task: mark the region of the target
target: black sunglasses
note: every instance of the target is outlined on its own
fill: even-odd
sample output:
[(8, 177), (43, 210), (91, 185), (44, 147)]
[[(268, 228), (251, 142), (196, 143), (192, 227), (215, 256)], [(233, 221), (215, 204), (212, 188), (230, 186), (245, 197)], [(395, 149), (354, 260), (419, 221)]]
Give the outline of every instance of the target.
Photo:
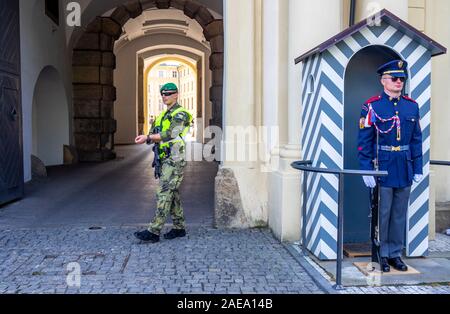
[(406, 78), (402, 77), (392, 77), (388, 78), (384, 78), (387, 79), (391, 79), (391, 81), (395, 83), (396, 82), (399, 80), (403, 83), (406, 81)]
[(175, 94), (177, 94), (177, 92), (162, 92), (161, 95), (163, 96), (167, 96), (165, 97), (171, 96)]

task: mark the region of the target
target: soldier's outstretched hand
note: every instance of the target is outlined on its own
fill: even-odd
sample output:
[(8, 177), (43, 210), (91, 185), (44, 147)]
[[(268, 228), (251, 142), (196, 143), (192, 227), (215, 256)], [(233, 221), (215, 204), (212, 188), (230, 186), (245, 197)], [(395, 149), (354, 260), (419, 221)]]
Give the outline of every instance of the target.
[(135, 143), (138, 144), (145, 144), (147, 140), (147, 136), (143, 135), (138, 136), (135, 140)]

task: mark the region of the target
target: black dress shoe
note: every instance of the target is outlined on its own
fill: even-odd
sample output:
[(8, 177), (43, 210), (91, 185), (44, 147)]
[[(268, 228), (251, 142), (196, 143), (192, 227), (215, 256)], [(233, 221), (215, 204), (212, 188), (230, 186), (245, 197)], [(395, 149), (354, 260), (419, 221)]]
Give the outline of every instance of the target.
[(156, 243), (160, 241), (160, 239), (159, 235), (154, 234), (147, 230), (143, 231), (134, 233), (134, 236), (138, 239), (142, 241), (153, 243)]
[(185, 237), (186, 235), (186, 231), (183, 229), (172, 229), (171, 231), (164, 235), (164, 238), (168, 240), (171, 240), (180, 237)]
[(381, 258), (380, 265), (381, 271), (386, 273), (390, 272), (390, 267), (388, 262), (388, 258), (383, 258), (385, 257)]
[(389, 264), (390, 265), (395, 269), (399, 271), (405, 272), (409, 269), (408, 268), (404, 262), (402, 261), (400, 257), (395, 257), (397, 258), (392, 258), (388, 260)]

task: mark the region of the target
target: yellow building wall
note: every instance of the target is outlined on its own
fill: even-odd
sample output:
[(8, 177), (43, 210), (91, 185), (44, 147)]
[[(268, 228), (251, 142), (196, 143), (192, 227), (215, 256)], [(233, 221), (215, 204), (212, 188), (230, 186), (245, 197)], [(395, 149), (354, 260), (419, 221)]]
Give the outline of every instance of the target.
[[(441, 160), (450, 160), (450, 124), (448, 123), (450, 115), (450, 53), (435, 57), (432, 62), (432, 104), (431, 127), (431, 158)], [(424, 9), (425, 13), (425, 33), (433, 39), (448, 48), (450, 47), (450, 1), (446, 0), (426, 0)], [(437, 202), (450, 202), (450, 168), (433, 166), (433, 180), (435, 188)]]
[[(450, 78), (450, 56), (448, 54), (435, 57), (432, 62), (432, 115), (431, 120), (432, 124), (431, 135), (431, 159), (446, 160), (450, 160), (450, 151), (449, 147), (450, 139), (450, 128), (448, 122), (448, 118), (450, 115), (450, 94), (449, 90)], [(423, 32), (430, 37), (446, 47), (450, 47), (450, 22), (448, 18), (450, 13), (450, 2), (446, 0), (409, 0), (409, 23)], [(431, 174), (432, 190), (437, 202), (446, 202), (450, 201), (450, 169), (434, 166), (433, 165)]]

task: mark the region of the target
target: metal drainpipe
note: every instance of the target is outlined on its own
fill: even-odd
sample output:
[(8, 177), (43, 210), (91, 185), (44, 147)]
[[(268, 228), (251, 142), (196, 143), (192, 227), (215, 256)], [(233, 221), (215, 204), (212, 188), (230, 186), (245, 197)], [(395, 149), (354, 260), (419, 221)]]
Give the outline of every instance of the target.
[(351, 0), (350, 5), (350, 10), (349, 25), (350, 27), (354, 25), (355, 23), (356, 5), (356, 0)]

